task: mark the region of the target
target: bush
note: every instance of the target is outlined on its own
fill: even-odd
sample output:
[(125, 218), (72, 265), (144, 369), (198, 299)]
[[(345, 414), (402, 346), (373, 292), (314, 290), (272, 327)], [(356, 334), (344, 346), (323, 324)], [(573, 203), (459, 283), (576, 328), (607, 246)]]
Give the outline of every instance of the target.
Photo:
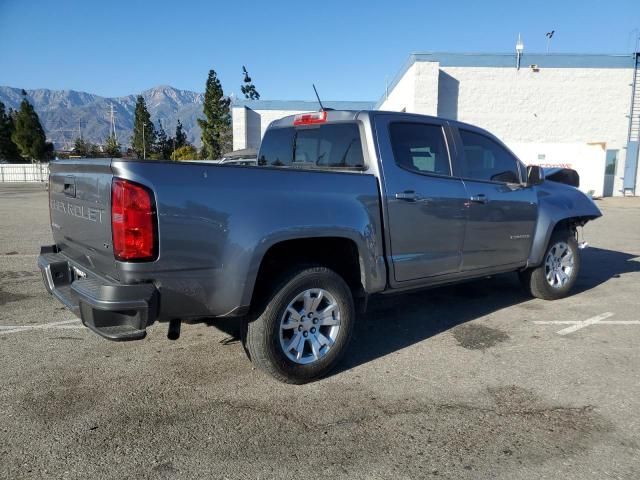
[(173, 160), (178, 160), (176, 161), (185, 160), (198, 160), (198, 153), (196, 149), (191, 145), (187, 145), (177, 149), (172, 153), (171, 158)]

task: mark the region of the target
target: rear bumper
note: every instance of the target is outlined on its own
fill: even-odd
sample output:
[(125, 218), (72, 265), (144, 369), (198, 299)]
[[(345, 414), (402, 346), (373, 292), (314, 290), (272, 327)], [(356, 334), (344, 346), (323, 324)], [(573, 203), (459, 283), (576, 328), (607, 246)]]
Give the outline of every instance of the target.
[(128, 285), (109, 282), (96, 276), (82, 267), (86, 277), (78, 278), (71, 263), (64, 255), (60, 254), (55, 246), (42, 247), (37, 262), (42, 274), (46, 289), (69, 309), (80, 318), (85, 326), (105, 338), (116, 341), (138, 340), (146, 337), (146, 328), (154, 322), (157, 316), (159, 295), (154, 285), (148, 283)]

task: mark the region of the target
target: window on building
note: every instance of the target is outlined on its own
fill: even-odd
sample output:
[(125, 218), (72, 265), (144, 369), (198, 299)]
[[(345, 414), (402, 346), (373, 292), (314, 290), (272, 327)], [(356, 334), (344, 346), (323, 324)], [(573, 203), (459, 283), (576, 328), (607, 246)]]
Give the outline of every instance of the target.
[(605, 175), (615, 175), (616, 173), (617, 165), (619, 150), (606, 150), (605, 171)]
[(517, 165), (517, 159), (512, 155), (503, 147), (491, 139), (481, 134), (461, 129), (460, 134), (462, 140), (464, 151), (464, 158), (462, 166), (462, 176), (466, 178), (485, 181), (508, 183), (520, 183), (520, 178)]
[(422, 173), (445, 175), (451, 175), (449, 157), (444, 138), (442, 126), (417, 123), (399, 122), (390, 124), (391, 142), (395, 161), (400, 167)]
[(310, 128), (306, 127), (297, 129), (291, 127), (271, 129), (267, 131), (263, 140), (258, 157), (258, 164), (262, 166), (281, 166), (301, 168), (351, 168), (358, 169), (365, 168), (359, 129), (356, 123), (341, 123), (339, 124), (329, 124)]

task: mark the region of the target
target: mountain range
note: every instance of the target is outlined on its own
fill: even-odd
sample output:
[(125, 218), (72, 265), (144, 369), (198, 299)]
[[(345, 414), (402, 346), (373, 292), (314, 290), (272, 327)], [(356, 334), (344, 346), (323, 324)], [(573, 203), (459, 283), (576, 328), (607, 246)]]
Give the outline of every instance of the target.
[[(71, 149), (74, 141), (81, 134), (84, 139), (93, 143), (102, 144), (110, 133), (110, 110), (113, 105), (117, 137), (122, 146), (129, 145), (133, 127), (135, 105), (137, 95), (110, 98), (79, 91), (64, 90), (35, 89), (26, 91), (28, 99), (32, 104), (39, 116), (48, 140), (53, 142), (56, 149)], [(196, 120), (203, 117), (202, 111), (204, 94), (162, 85), (141, 92), (157, 130), (159, 120), (168, 136), (173, 136), (179, 118), (187, 135), (188, 141), (197, 146), (201, 145), (199, 127)], [(22, 89), (4, 86), (0, 86), (0, 101), (8, 108), (18, 109), (22, 98)]]

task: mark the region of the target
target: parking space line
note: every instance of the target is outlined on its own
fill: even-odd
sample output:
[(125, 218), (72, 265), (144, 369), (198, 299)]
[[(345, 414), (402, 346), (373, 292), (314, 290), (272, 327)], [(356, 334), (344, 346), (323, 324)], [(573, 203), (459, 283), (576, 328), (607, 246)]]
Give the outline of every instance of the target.
[(566, 335), (570, 333), (574, 332), (578, 330), (597, 323), (610, 317), (614, 315), (612, 312), (605, 312), (605, 313), (595, 316), (581, 322), (579, 322), (573, 325), (561, 330), (557, 332), (560, 335)]
[(5, 334), (17, 333), (32, 330), (36, 330), (54, 328), (85, 328), (81, 325), (69, 325), (71, 324), (80, 322), (80, 319), (74, 319), (72, 320), (68, 320), (43, 324), (33, 325), (22, 325), (0, 326), (0, 335)]
[(583, 321), (534, 321), (533, 323), (540, 325), (547, 325), (551, 324), (556, 325), (571, 325), (555, 333), (562, 335), (566, 335), (591, 325), (640, 325), (640, 320), (605, 320), (615, 314), (611, 312), (606, 312), (599, 315), (595, 316)]

